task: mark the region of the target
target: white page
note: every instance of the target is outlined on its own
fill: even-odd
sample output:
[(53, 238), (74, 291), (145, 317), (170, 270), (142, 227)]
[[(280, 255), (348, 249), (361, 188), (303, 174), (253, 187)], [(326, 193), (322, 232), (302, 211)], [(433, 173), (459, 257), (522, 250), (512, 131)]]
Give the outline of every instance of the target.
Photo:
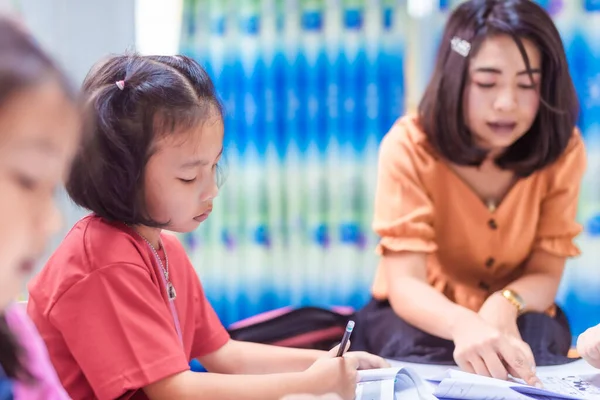
[(395, 400), (395, 393), (394, 389), (395, 379), (388, 379), (384, 380), (375, 380), (362, 382), (358, 384), (356, 394), (355, 400)]
[(428, 382), (423, 379), (413, 371), (408, 368), (397, 367), (395, 368), (390, 368), (358, 371), (360, 380), (357, 387), (356, 400), (415, 400), (419, 399), (426, 400), (437, 400), (433, 395), (433, 386)]
[[(461, 389), (467, 391), (480, 391), (484, 393), (492, 392), (494, 395), (506, 397), (491, 397), (501, 399), (530, 399), (533, 394), (537, 398), (543, 396), (554, 399), (597, 399), (597, 396), (587, 397), (584, 392), (574, 392), (571, 385), (568, 387), (566, 383), (559, 385), (554, 377), (541, 377), (544, 388), (540, 389), (520, 383), (514, 379), (507, 381), (476, 375), (460, 371), (451, 370), (437, 380), (443, 378), (440, 387), (447, 381), (454, 380), (454, 389), (457, 394)], [(510, 391), (516, 392), (517, 396), (512, 396), (507, 393)], [(473, 397), (456, 396), (452, 396), (465, 399), (470, 399)], [(436, 390), (436, 395), (442, 397), (438, 392)]]
[(393, 368), (388, 368), (365, 370), (358, 371), (359, 377), (359, 382), (356, 393), (355, 400), (394, 400), (396, 379), (398, 375), (402, 370), (401, 366)]
[[(600, 373), (589, 375), (580, 375), (572, 374), (568, 375), (540, 376), (544, 390), (559, 394), (565, 398), (576, 399), (583, 399), (587, 400), (600, 399)], [(517, 386), (514, 390), (524, 393), (530, 393), (534, 394), (539, 392), (529, 387)]]
[(511, 387), (515, 383), (490, 378), (477, 375), (455, 370), (448, 370), (446, 373), (431, 380), (440, 382), (434, 393), (437, 397), (467, 400), (531, 400), (531, 397), (515, 392)]
[(467, 400), (532, 400), (529, 396), (516, 392), (509, 387), (483, 383), (479, 381), (470, 381), (463, 379), (459, 379), (445, 378), (438, 386), (434, 394), (439, 398), (443, 398)]
[(567, 393), (571, 391), (579, 396), (586, 396), (585, 398), (600, 398), (600, 370), (593, 367), (583, 360), (579, 360), (569, 364), (549, 367), (539, 367), (537, 373), (545, 388), (554, 391), (559, 391), (562, 393)]
[(516, 382), (513, 382), (496, 379), (469, 373), (458, 370), (447, 370), (445, 373), (431, 379), (431, 381), (440, 382), (447, 379), (457, 380), (469, 382), (473, 384), (490, 385), (496, 387), (501, 387), (510, 388), (516, 384)]
[(359, 382), (365, 382), (387, 380), (395, 380), (397, 375), (404, 368), (400, 367), (393, 367), (389, 368), (384, 368), (376, 369), (362, 370), (358, 371), (359, 378), (360, 378)]
[(424, 364), (412, 363), (388, 359), (387, 361), (394, 367), (404, 367), (416, 372), (420, 376), (424, 379), (429, 379), (439, 375), (444, 374), (447, 370), (451, 369), (455, 369), (459, 370), (458, 366), (435, 364)]
[[(555, 395), (550, 396), (547, 391), (557, 393), (564, 399), (600, 399), (600, 372), (582, 360), (578, 360), (571, 363), (557, 366), (537, 367), (537, 374), (544, 386), (545, 391), (540, 391), (527, 385), (525, 391), (536, 393), (536, 399), (555, 399), (560, 398)], [(390, 364), (397, 369), (406, 368), (433, 382), (439, 382), (445, 378), (465, 379), (465, 373), (472, 386), (484, 384), (488, 378), (462, 372), (455, 366), (419, 364), (401, 362), (390, 360)], [(505, 390), (498, 391), (499, 386), (507, 388), (514, 387), (513, 391), (521, 390), (513, 384), (519, 380), (509, 381), (493, 380), (494, 393), (491, 395), (501, 396)], [(453, 387), (452, 392), (444, 386), (439, 390), (446, 390), (451, 393), (458, 392), (460, 397), (460, 390), (465, 390), (463, 382)], [(502, 397), (493, 397), (488, 393), (482, 395), (488, 397), (475, 397), (482, 399), (502, 399), (515, 398), (513, 394)], [(521, 394), (518, 398), (532, 399)], [(470, 390), (477, 390), (471, 386)], [(440, 393), (435, 394), (441, 397)], [(480, 378), (484, 380), (482, 383)]]
[[(537, 373), (539, 377), (548, 376), (564, 376), (569, 374), (574, 375), (592, 375), (600, 372), (600, 371), (591, 366), (582, 359), (566, 364), (554, 366), (549, 366), (537, 367)], [(395, 368), (405, 367), (419, 374), (424, 379), (432, 379), (444, 374), (447, 370), (461, 370), (455, 365), (429, 364), (421, 364), (392, 360), (388, 359), (387, 361)]]

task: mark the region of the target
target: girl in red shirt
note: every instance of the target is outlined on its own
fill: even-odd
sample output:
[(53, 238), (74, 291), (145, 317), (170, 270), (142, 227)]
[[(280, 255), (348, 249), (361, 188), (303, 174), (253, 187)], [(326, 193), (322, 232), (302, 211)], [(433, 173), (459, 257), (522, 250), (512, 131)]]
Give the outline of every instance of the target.
[[(292, 393), (336, 393), (347, 399), (353, 398), (356, 384), (356, 368), (385, 367), (385, 360), (365, 353), (351, 353), (346, 357), (328, 357), (324, 352), (277, 347), (232, 341), (205, 297), (201, 284), (183, 248), (174, 236), (161, 233), (163, 229), (179, 232), (191, 232), (210, 215), (217, 192), (217, 168), (223, 149), (223, 128), (222, 111), (209, 77), (197, 63), (185, 57), (123, 55), (114, 57), (93, 68), (84, 82), (83, 90), (88, 107), (91, 132), (77, 154), (66, 186), (73, 202), (93, 212), (74, 226), (40, 274), (31, 284), (28, 311), (41, 333), (63, 385), (74, 399), (100, 398), (165, 399), (273, 399)], [(196, 357), (210, 373), (200, 374), (189, 371), (189, 362)]]

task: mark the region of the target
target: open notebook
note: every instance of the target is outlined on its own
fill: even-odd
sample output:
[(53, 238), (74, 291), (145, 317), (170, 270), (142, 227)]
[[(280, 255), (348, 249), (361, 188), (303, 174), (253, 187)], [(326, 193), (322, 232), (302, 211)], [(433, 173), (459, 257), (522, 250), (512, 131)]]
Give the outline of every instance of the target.
[(395, 367), (384, 369), (359, 371), (360, 382), (357, 388), (356, 400), (401, 400), (405, 399), (418, 400), (452, 399), (461, 400), (560, 400), (564, 399), (573, 400), (583, 400), (600, 399), (600, 373), (587, 375), (546, 375), (538, 374), (544, 386), (544, 390), (522, 384), (515, 380), (505, 381), (479, 376), (451, 369), (439, 376), (427, 379), (422, 378), (412, 369), (408, 367)]

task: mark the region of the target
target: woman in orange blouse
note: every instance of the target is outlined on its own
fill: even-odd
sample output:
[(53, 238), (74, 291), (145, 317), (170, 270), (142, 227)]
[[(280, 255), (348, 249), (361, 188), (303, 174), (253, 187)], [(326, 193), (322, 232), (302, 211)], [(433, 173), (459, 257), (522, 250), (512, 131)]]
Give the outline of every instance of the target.
[(358, 315), (357, 327), (365, 329), (356, 336), (354, 345), (385, 357), (415, 362), (456, 363), (465, 371), (505, 379), (508, 372), (536, 385), (535, 366), (564, 363), (572, 340), (567, 319), (554, 302), (567, 257), (580, 254), (573, 241), (581, 228), (575, 221), (580, 183), (585, 169), (585, 146), (575, 127), (578, 105), (559, 33), (547, 13), (530, 0), (470, 0), (459, 6), (451, 15), (445, 29), (434, 72), (416, 115), (400, 118), (381, 143), (373, 229), (382, 237), (378, 250), (382, 257), (372, 290), (373, 299)]

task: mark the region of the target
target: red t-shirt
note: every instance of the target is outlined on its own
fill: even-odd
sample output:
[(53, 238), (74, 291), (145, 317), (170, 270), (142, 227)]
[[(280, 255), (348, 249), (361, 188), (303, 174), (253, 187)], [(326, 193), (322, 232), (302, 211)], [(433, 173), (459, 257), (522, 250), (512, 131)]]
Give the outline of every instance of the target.
[(66, 390), (73, 399), (147, 399), (141, 387), (188, 369), (190, 360), (216, 351), (229, 341), (229, 336), (205, 296), (198, 278), (182, 246), (174, 235), (162, 235), (163, 244), (169, 260), (169, 275), (177, 293), (175, 304), (181, 327), (183, 346), (177, 332), (158, 263), (148, 244), (129, 228), (121, 223), (110, 223), (96, 216), (88, 216), (77, 223), (69, 233), (38, 276), (29, 285), (28, 313), (36, 325), (48, 348), (51, 359)]

